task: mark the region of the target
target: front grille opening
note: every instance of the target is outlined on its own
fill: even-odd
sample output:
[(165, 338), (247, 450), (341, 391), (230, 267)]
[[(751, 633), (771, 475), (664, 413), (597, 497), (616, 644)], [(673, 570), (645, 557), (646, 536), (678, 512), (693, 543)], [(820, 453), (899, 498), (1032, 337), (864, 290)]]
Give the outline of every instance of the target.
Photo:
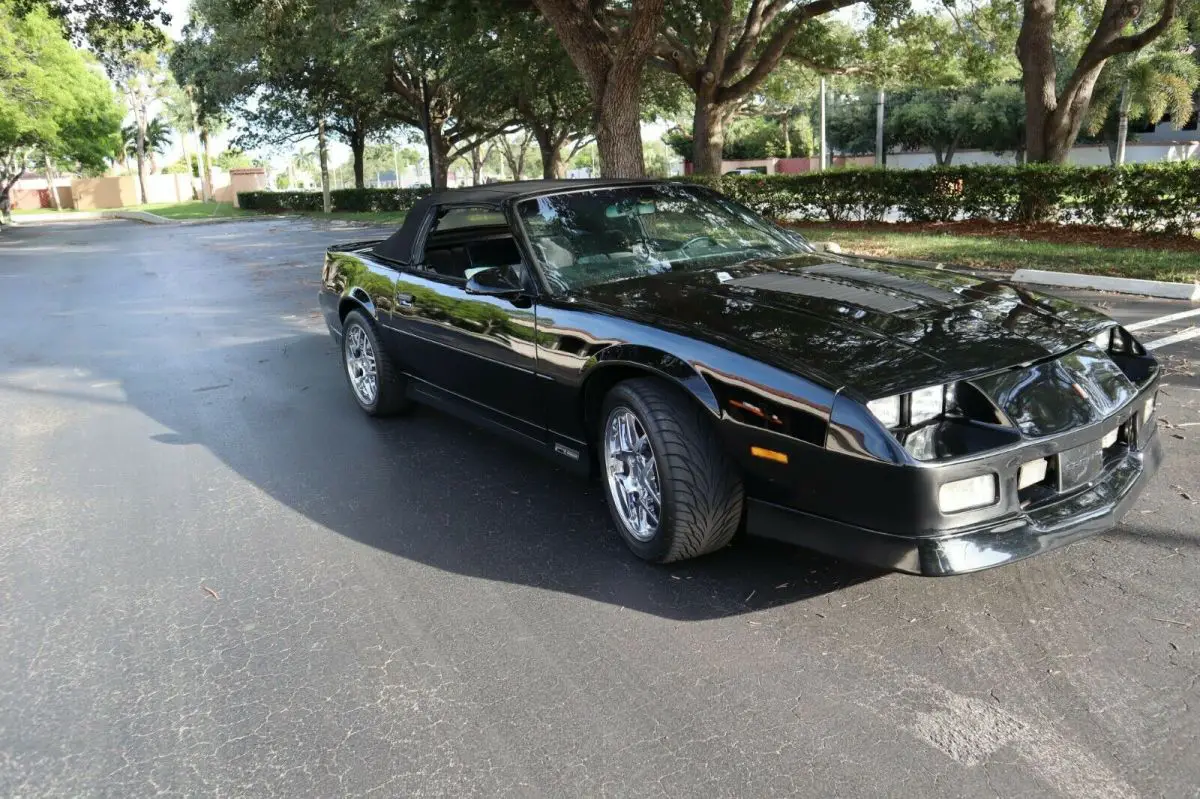
[(1059, 478), (1058, 465), (1058, 458), (1053, 456), (1048, 458), (1045, 477), (1038, 482), (1018, 490), (1018, 499), (1022, 508), (1039, 504), (1053, 498), (1058, 495)]
[(1116, 431), (1116, 439), (1103, 449), (1103, 459), (1106, 464), (1118, 460), (1126, 455), (1132, 446), (1133, 438), (1133, 427), (1134, 423), (1131, 418), (1121, 425)]

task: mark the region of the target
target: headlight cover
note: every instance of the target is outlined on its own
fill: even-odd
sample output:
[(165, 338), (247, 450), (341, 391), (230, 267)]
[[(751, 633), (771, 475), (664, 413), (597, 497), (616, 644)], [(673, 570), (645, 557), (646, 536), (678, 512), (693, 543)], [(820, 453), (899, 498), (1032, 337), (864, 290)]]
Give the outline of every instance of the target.
[(868, 409), (885, 427), (892, 428), (900, 427), (901, 421), (901, 396), (897, 395), (867, 402)]
[(867, 406), (871, 413), (886, 427), (890, 429), (905, 428), (921, 424), (944, 415), (952, 402), (955, 384), (946, 384), (919, 389), (906, 394), (892, 396), (870, 401)]

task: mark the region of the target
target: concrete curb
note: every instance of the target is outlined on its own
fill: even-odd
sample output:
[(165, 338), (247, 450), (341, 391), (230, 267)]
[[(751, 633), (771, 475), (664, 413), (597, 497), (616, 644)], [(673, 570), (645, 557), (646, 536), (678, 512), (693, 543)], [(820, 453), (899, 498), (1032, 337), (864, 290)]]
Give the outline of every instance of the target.
[(175, 221), (145, 211), (127, 210), (100, 211), (100, 218), (109, 218), (133, 220), (155, 225), (166, 224), (171, 224)]
[(13, 219), (14, 226), (26, 223), (62, 222), (96, 220), (102, 218), (100, 212), (93, 211), (76, 212), (70, 211), (68, 212), (40, 213), (36, 214), (14, 214)]
[(177, 220), (170, 220), (181, 226), (191, 226), (241, 222), (256, 222), (266, 220), (274, 219), (274, 217), (259, 215), (241, 215), (241, 216), (198, 218)]
[[(1200, 283), (1181, 283), (1074, 273), (1067, 273), (1030, 269), (1017, 269), (1008, 279), (1014, 282), (1038, 285), (1101, 291), (1196, 302), (1200, 302)], [(817, 250), (873, 261), (891, 262), (942, 270), (951, 269), (972, 274), (989, 274), (985, 271), (975, 270), (946, 263), (905, 259), (894, 259), (863, 255), (843, 251), (835, 242), (813, 243)]]
[(1150, 280), (1069, 273), (1062, 273), (1030, 269), (1017, 269), (1010, 278), (1015, 282), (1072, 288), (1089, 289), (1147, 296), (1159, 298), (1183, 300), (1195, 302), (1200, 300), (1200, 283), (1178, 283)]

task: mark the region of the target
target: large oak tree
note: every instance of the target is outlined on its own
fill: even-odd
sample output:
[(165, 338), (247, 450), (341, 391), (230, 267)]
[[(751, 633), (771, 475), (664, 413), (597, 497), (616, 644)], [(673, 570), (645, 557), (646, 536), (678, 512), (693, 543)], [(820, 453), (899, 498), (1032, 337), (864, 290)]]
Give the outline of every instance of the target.
[(665, 0), (631, 0), (618, 4), (595, 0), (532, 0), (555, 31), (568, 55), (582, 76), (592, 101), (594, 126), (603, 174), (610, 177), (638, 177), (645, 173), (640, 129), (642, 78), (646, 63), (656, 44), (664, 22)]
[(1017, 45), (1017, 54), (1021, 64), (1026, 110), (1026, 148), (1029, 161), (1059, 163), (1065, 161), (1088, 114), (1098, 79), (1111, 58), (1141, 50), (1166, 32), (1179, 11), (1181, 0), (1104, 0), (1098, 15), (1090, 22), (1086, 42), (1065, 79), (1060, 74), (1055, 39), (1059, 0), (1023, 0), (1023, 13)]

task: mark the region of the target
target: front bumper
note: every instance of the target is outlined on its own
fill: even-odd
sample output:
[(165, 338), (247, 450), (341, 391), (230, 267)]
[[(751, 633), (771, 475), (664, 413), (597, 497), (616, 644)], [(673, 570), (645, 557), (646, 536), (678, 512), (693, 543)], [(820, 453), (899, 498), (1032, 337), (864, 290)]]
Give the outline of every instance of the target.
[(882, 568), (929, 576), (944, 576), (967, 573), (1002, 565), (1056, 548), (1115, 527), (1138, 498), (1147, 481), (1157, 470), (1163, 456), (1158, 435), (1153, 435), (1136, 451), (1131, 450), (1109, 465), (1089, 486), (1027, 511), (943, 535), (900, 535), (846, 524), (773, 503), (751, 499), (747, 501), (747, 531), (751, 534), (783, 541)]

